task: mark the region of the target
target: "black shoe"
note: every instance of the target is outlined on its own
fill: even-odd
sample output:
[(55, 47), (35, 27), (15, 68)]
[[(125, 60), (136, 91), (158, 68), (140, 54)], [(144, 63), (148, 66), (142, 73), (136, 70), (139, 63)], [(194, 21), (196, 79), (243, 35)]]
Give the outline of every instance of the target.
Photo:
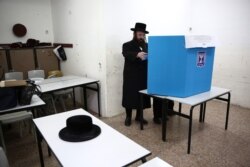
[[(144, 119), (143, 120), (143, 124), (146, 124), (144, 125), (148, 124), (148, 121)], [(139, 124), (140, 123), (140, 119), (139, 118), (135, 118), (135, 122), (136, 120)]]
[(125, 120), (125, 126), (130, 126), (131, 124), (131, 118), (127, 117)]
[(154, 123), (157, 124), (161, 124), (162, 122), (163, 121), (159, 118), (153, 118)]

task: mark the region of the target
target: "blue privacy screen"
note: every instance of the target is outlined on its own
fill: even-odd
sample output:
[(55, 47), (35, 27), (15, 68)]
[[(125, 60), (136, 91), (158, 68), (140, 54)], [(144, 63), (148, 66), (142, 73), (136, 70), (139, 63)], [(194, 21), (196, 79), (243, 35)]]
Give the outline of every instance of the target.
[(215, 47), (201, 48), (193, 48), (185, 49), (185, 36), (149, 36), (148, 41), (148, 93), (152, 94), (168, 96), (182, 97), (186, 97), (208, 91), (210, 90), (212, 77), (214, 57)]

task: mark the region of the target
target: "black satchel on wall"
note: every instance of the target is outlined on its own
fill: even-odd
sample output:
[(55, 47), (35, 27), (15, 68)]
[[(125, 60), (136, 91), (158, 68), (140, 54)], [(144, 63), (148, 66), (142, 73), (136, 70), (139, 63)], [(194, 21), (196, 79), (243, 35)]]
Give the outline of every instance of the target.
[(36, 94), (39, 96), (41, 95), (41, 92), (39, 86), (34, 83), (34, 81), (28, 80), (27, 81), (28, 85), (19, 89), (18, 96), (19, 105), (29, 105), (31, 103), (32, 97), (35, 93)]
[(35, 39), (28, 39), (26, 43), (26, 47), (33, 47), (38, 46), (40, 41)]
[(64, 61), (68, 60), (67, 59), (67, 57), (63, 47), (60, 45), (53, 50), (53, 51), (59, 59), (59, 60)]

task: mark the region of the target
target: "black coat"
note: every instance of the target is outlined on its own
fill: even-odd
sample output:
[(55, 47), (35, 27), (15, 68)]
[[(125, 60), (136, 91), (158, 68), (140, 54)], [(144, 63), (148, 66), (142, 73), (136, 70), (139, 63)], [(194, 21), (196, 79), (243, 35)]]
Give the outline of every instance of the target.
[[(144, 46), (141, 46), (134, 40), (128, 42), (123, 44), (123, 49), (122, 53), (125, 59), (123, 75), (123, 89), (122, 106), (126, 108), (133, 109), (139, 109), (139, 101), (140, 103), (139, 95), (138, 91), (145, 89), (147, 89), (147, 60), (142, 61), (141, 59), (136, 57), (138, 53), (142, 51), (147, 52), (148, 48), (146, 43)], [(150, 97), (144, 97), (143, 104), (143, 108), (147, 108), (151, 107), (150, 101)]]

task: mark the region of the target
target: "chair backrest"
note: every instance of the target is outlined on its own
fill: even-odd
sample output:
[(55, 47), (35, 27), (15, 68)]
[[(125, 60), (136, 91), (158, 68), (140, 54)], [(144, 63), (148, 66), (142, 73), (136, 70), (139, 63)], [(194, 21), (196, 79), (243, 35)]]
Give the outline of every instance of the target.
[(0, 148), (0, 167), (9, 167), (9, 165), (8, 160), (4, 151), (1, 146)]
[(9, 72), (5, 73), (5, 80), (14, 80), (12, 79), (19, 80), (23, 80), (23, 72)]
[(45, 74), (44, 70), (30, 70), (32, 71), (28, 71), (28, 77), (29, 79), (36, 78), (45, 78)]

